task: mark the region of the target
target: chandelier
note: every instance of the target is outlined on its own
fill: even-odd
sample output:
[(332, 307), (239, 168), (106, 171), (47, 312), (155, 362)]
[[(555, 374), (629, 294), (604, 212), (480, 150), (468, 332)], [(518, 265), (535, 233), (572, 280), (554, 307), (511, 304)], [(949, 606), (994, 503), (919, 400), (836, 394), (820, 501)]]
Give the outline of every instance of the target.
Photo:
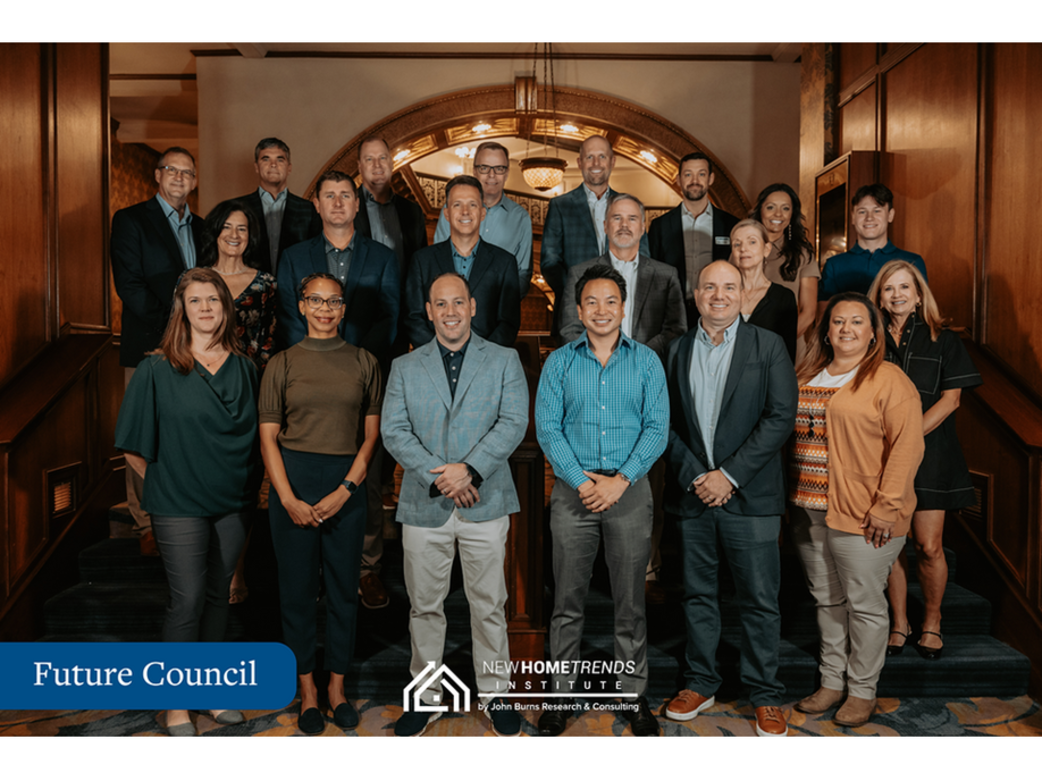
[[(544, 192), (560, 185), (563, 181), (563, 177), (567, 164), (563, 159), (550, 155), (546, 137), (544, 133), (544, 157), (528, 157), (528, 146), (526, 146), (526, 157), (520, 164), (523, 177), (527, 185), (540, 192)], [(555, 82), (553, 72), (552, 43), (543, 43), (543, 106), (547, 106), (547, 90), (549, 85), (549, 99), (554, 141), (554, 153), (557, 153), (556, 140), (557, 131)], [(539, 44), (536, 43), (533, 57), (533, 73), (535, 73), (539, 55)], [(530, 146), (532, 132), (535, 122), (530, 122), (528, 142)], [(546, 77), (549, 69), (549, 79)]]

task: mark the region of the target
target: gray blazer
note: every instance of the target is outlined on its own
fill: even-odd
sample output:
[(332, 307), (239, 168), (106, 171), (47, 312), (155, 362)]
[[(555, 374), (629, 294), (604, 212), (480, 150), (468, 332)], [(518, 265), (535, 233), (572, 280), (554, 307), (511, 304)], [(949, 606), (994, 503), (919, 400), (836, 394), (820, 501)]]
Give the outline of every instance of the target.
[(393, 361), (384, 398), (381, 431), (385, 448), (403, 466), (404, 472), (396, 517), (400, 523), (422, 527), (440, 527), (447, 521), (455, 506), (453, 501), (442, 496), (431, 498), (428, 491), (438, 475), (429, 471), (447, 463), (468, 463), (481, 475), (480, 500), (475, 506), (458, 510), (463, 517), (474, 522), (488, 521), (518, 511), (520, 507), (508, 460), (523, 439), (528, 425), (528, 387), (517, 351), (488, 342), (473, 332), (464, 358), (455, 396), (451, 395), (437, 338)]
[[(688, 330), (682, 286), (673, 267), (640, 254), (635, 289), (627, 291), (627, 305), (633, 300), (634, 311), (632, 339), (652, 348), (664, 363), (669, 344)], [(565, 286), (560, 298), (561, 308), (561, 336), (564, 342), (574, 341), (585, 331), (576, 311), (575, 285), (587, 269), (595, 264), (610, 265), (608, 253), (570, 268)]]

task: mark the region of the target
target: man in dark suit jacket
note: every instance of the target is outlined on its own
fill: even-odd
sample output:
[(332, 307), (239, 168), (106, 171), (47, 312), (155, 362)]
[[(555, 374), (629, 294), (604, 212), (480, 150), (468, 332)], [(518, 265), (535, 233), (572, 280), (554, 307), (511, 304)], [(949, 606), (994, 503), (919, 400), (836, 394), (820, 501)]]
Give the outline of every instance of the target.
[(405, 322), (408, 338), (415, 349), (434, 338), (435, 331), (425, 309), (431, 283), (444, 273), (456, 272), (466, 278), (477, 307), (471, 323), (472, 330), (486, 340), (508, 347), (513, 347), (520, 325), (520, 294), (516, 260), (509, 252), (480, 239), (480, 225), (485, 213), (481, 183), (473, 176), (458, 176), (447, 182), (444, 212), (451, 228), (449, 240), (422, 249), (412, 258), (406, 283)]
[[(196, 186), (196, 167), (194, 157), (182, 147), (170, 147), (160, 158), (154, 172), (159, 191), (154, 198), (116, 212), (113, 218), (110, 245), (111, 265), (117, 293), (122, 301), (120, 348), (120, 364), (125, 367), (125, 379), (127, 383), (145, 354), (158, 347), (168, 321), (175, 287), (180, 276), (187, 268), (195, 266), (201, 242), (203, 221), (192, 214), (187, 205), (187, 198)], [(152, 536), (150, 516), (139, 507), (143, 482), (135, 470), (128, 467), (126, 471), (128, 504), (134, 523), (134, 533), (140, 538), (142, 554), (159, 555)]]
[(253, 210), (260, 226), (260, 239), (254, 250), (245, 257), (247, 264), (269, 273), (276, 274), (278, 260), (287, 248), (318, 235), (322, 230), (322, 221), (311, 202), (289, 192), (287, 185), (288, 177), (292, 170), (289, 146), (279, 138), (263, 138), (255, 147), (255, 166), (260, 182), (257, 190), (238, 198)]
[(688, 640), (686, 651), (685, 688), (667, 706), (666, 717), (687, 722), (712, 705), (721, 682), (715, 663), (721, 623), (718, 596), (718, 544), (725, 554), (735, 583), (742, 628), (741, 675), (756, 711), (756, 730), (760, 736), (781, 736), (787, 733), (785, 715), (779, 707), (785, 698), (784, 686), (777, 679), (780, 626), (778, 599), (780, 572), (778, 538), (785, 501), (781, 449), (794, 427), (798, 394), (795, 374), (782, 339), (774, 333), (746, 324), (741, 317), (742, 278), (737, 269), (725, 261), (714, 261), (701, 272), (695, 300), (701, 316), (694, 328), (670, 346), (666, 369), (671, 405), (671, 427), (666, 452), (671, 474), (667, 482), (667, 511), (677, 515), (681, 531)]
[(400, 303), (398, 269), (393, 254), (384, 246), (357, 233), (354, 228), (354, 212), (359, 204), (353, 179), (338, 171), (329, 171), (319, 178), (314, 205), (323, 223), (323, 231), (317, 236), (286, 249), (278, 267), (278, 329), (280, 348), (285, 349), (300, 341), (307, 333), (306, 321), (297, 306), (301, 280), (312, 273), (329, 272), (338, 277), (344, 286), (345, 314), (339, 331), (345, 341), (369, 351), (379, 360), (384, 371), (389, 368), (391, 347), (396, 331)]
[(730, 233), (739, 220), (735, 216), (712, 206), (709, 197), (709, 190), (715, 178), (711, 160), (700, 151), (683, 156), (676, 182), (684, 194), (681, 204), (653, 221), (649, 229), (650, 254), (654, 258), (675, 268), (682, 283), (689, 322), (696, 322), (698, 314), (693, 298), (700, 270), (713, 260), (727, 260), (731, 254)]
[(688, 330), (682, 292), (676, 271), (671, 267), (638, 252), (640, 239), (644, 234), (644, 206), (638, 199), (628, 194), (615, 194), (610, 197), (606, 219), (607, 253), (569, 268), (561, 302), (561, 336), (563, 341), (570, 342), (581, 336), (585, 329), (579, 319), (575, 288), (578, 281), (589, 266), (599, 264), (615, 267), (626, 279), (629, 292), (622, 331), (636, 341), (652, 348), (664, 362), (669, 344)]
[[(609, 142), (603, 136), (590, 136), (581, 145), (577, 164), (583, 178), (582, 185), (550, 201), (545, 219), (540, 254), (540, 272), (555, 294), (555, 301), (564, 294), (567, 274), (571, 267), (600, 256), (606, 251), (603, 224), (608, 198), (615, 193), (608, 182), (615, 163), (615, 155)], [(559, 330), (563, 308), (555, 304), (555, 327)], [(640, 247), (641, 254), (650, 255), (647, 238), (642, 236)]]

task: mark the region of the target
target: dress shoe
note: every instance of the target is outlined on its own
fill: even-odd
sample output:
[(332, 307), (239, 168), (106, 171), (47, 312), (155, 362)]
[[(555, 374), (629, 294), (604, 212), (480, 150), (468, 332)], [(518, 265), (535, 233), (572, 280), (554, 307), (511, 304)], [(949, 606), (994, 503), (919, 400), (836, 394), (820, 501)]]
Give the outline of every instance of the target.
[(839, 709), (833, 719), (838, 726), (857, 727), (865, 724), (869, 719), (875, 708), (876, 698), (866, 699), (848, 695), (845, 702)]
[(497, 697), (489, 702), (486, 709), (493, 732), (498, 736), (517, 736), (521, 730), (521, 720), (514, 708), (501, 698)]
[(357, 727), (359, 723), (359, 714), (350, 701), (346, 701), (337, 706), (333, 713), (333, 719), (335, 724), (342, 729), (353, 729)]
[(645, 580), (645, 602), (649, 605), (661, 605), (667, 602), (667, 596), (665, 588), (656, 580)]
[(701, 712), (715, 705), (715, 696), (706, 697), (688, 689), (683, 689), (670, 702), (665, 712), (667, 718), (678, 721), (688, 721), (693, 719)]
[(806, 697), (795, 704), (795, 709), (801, 712), (809, 714), (820, 714), (830, 709), (840, 703), (843, 699), (845, 695), (845, 691), (832, 689), (821, 687), (814, 693)]
[(139, 543), (140, 555), (148, 557), (157, 557), (160, 555), (157, 543), (154, 537), (152, 530), (148, 529), (138, 539)]
[(325, 720), (318, 708), (312, 707), (302, 711), (298, 718), (298, 726), (299, 730), (308, 735), (312, 735), (321, 734), (325, 729)]
[(778, 707), (772, 706), (761, 706), (755, 708), (756, 728), (757, 735), (763, 737), (786, 736), (788, 732), (787, 723), (784, 711)]
[(225, 725), (232, 725), (244, 722), (244, 717), (239, 710), (229, 709), (230, 710), (210, 711), (211, 716), (218, 724)]
[[(943, 646), (935, 648), (926, 647), (921, 644), (921, 636), (919, 641), (915, 646), (917, 651), (921, 657), (927, 660), (936, 660), (940, 658), (943, 650)], [(943, 635), (937, 632), (923, 630), (920, 635), (933, 635), (943, 639)]]
[(552, 702), (555, 709), (545, 709), (538, 721), (537, 728), (541, 736), (556, 736), (562, 733), (566, 728), (568, 719), (574, 706), (574, 702), (569, 699), (559, 699)]
[(412, 711), (408, 712), (404, 712), (395, 724), (394, 731), (395, 736), (405, 737), (420, 736), (424, 733), (428, 726), (440, 717), (441, 712), (419, 712)]
[(378, 577), (375, 573), (370, 572), (361, 578), (359, 586), (359, 592), (363, 606), (369, 609), (380, 609), (386, 607), (389, 603), (389, 597), (384, 587)]
[(174, 737), (193, 736), (197, 736), (196, 726), (191, 721), (166, 727), (168, 735)]
[(897, 635), (903, 637), (904, 641), (901, 645), (888, 644), (886, 648), (886, 656), (889, 657), (900, 655), (912, 634), (911, 626), (909, 626), (907, 632), (903, 632), (896, 629), (896, 628), (890, 632), (890, 635)]
[(657, 719), (651, 711), (646, 698), (642, 696), (636, 700), (637, 707), (635, 711), (627, 711), (627, 718), (630, 722), (632, 731), (634, 735), (639, 737), (648, 736), (660, 736), (660, 728)]

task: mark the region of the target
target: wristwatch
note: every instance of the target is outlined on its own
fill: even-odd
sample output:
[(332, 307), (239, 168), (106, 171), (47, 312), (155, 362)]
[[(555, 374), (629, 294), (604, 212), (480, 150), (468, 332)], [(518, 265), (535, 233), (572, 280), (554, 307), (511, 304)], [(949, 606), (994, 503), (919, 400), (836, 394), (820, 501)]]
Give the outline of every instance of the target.
[(342, 484), (352, 496), (358, 490), (358, 486), (353, 482), (349, 480), (345, 479)]

